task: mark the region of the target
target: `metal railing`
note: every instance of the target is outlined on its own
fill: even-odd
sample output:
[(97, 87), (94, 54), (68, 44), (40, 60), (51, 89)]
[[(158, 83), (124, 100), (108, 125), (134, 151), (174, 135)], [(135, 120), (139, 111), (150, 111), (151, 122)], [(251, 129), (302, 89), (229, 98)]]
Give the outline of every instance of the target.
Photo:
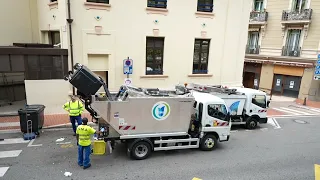
[(282, 51), (282, 56), (286, 56), (299, 57), (301, 52), (301, 47), (295, 46), (283, 46)]
[(258, 45), (247, 45), (246, 48), (246, 54), (259, 54), (260, 50), (260, 46)]
[(282, 16), (282, 21), (298, 21), (307, 20), (311, 20), (312, 14), (312, 9), (304, 9), (299, 11), (295, 11), (289, 10), (291, 11), (285, 10), (283, 11)]
[(259, 12), (253, 11), (251, 12), (250, 13), (250, 17), (249, 21), (252, 22), (266, 22), (268, 18), (268, 12)]
[(148, 0), (147, 5), (147, 7), (159, 8), (163, 8), (166, 9), (167, 7), (167, 0)]

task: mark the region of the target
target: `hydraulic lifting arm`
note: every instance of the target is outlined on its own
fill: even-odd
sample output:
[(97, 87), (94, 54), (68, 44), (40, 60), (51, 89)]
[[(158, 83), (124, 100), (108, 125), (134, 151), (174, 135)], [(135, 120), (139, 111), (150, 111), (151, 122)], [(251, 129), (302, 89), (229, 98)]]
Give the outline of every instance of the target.
[(79, 95), (81, 99), (84, 103), (85, 104), (85, 108), (95, 120), (98, 120), (98, 115), (96, 111), (91, 107), (92, 100), (92, 96), (96, 94), (101, 87), (102, 85), (109, 101), (113, 101), (111, 94), (106, 84), (101, 77), (97, 77), (94, 73), (85, 66), (78, 63), (76, 63), (73, 67), (75, 71), (74, 70), (74, 74), (71, 70), (68, 75), (64, 78), (65, 80), (70, 82), (76, 89), (77, 87), (77, 95)]

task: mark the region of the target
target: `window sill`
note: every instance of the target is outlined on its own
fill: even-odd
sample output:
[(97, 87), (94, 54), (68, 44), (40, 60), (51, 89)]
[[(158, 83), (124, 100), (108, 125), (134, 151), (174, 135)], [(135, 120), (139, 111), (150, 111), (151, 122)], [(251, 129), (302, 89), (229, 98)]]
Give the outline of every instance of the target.
[(168, 9), (160, 8), (156, 8), (148, 7), (146, 8), (147, 14), (158, 14), (165, 15), (165, 17), (168, 13)]
[(166, 75), (142, 75), (144, 76), (140, 76), (140, 78), (154, 78), (152, 79), (158, 78), (162, 79), (163, 78), (167, 78), (170, 76)]
[(50, 10), (53, 9), (58, 9), (58, 1), (56, 1), (54, 2), (48, 3), (49, 8)]
[(84, 2), (84, 5), (87, 10), (94, 9), (101, 10), (105, 10), (110, 11), (111, 7), (111, 5), (109, 4), (98, 3)]
[(214, 13), (212, 12), (196, 12), (195, 14), (197, 18), (209, 18), (213, 19), (214, 15)]
[(192, 74), (188, 75), (188, 77), (211, 77), (214, 75), (212, 74)]

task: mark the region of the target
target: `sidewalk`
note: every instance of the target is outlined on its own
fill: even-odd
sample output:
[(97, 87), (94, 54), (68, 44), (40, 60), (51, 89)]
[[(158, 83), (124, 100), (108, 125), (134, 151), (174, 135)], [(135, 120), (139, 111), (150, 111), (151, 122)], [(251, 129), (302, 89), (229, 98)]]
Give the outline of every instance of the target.
[[(54, 114), (50, 115), (45, 115), (44, 120), (44, 128), (55, 127), (60, 126), (64, 126), (70, 123), (69, 117), (68, 114)], [(20, 128), (20, 123), (19, 116), (9, 116), (5, 117), (0, 117), (0, 131), (3, 130), (19, 130)], [(91, 122), (91, 118), (90, 114), (86, 113), (81, 116), (83, 117), (87, 117)]]
[[(306, 103), (306, 105), (307, 107), (320, 108), (320, 102), (312, 101), (307, 100)], [(295, 102), (299, 105), (303, 105), (304, 100), (298, 99), (296, 99)]]

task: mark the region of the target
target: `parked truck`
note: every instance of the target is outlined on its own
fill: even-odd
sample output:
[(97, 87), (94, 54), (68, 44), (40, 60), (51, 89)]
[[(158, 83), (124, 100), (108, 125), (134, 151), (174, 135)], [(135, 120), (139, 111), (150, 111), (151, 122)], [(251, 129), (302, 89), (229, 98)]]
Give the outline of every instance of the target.
[[(113, 142), (119, 140), (126, 144), (128, 154), (131, 158), (139, 160), (145, 159), (154, 151), (181, 149), (198, 148), (205, 150), (212, 150), (216, 148), (218, 142), (228, 141), (230, 137), (230, 129), (231, 127), (229, 111), (224, 101), (220, 98), (211, 94), (195, 91), (191, 92), (184, 87), (176, 86), (175, 90), (148, 89), (122, 85), (116, 96), (112, 96), (102, 78), (97, 76), (85, 66), (77, 63), (74, 67), (74, 72), (70, 71), (68, 76), (64, 77), (77, 89), (78, 94), (85, 104), (87, 110), (98, 122), (99, 129), (103, 132), (98, 137)], [(220, 107), (216, 112), (221, 114), (219, 117), (208, 114), (211, 107)], [(100, 97), (95, 93), (103, 86), (106, 93), (106, 97)]]
[(270, 101), (267, 97), (266, 93), (262, 91), (254, 89), (246, 88), (232, 87), (228, 87), (219, 85), (215, 86), (211, 85), (203, 85), (194, 83), (190, 83), (185, 85), (188, 90), (194, 90), (202, 92), (211, 94), (220, 98), (224, 100), (227, 105), (230, 112), (232, 125), (237, 125), (241, 124), (245, 125), (249, 129), (255, 129), (259, 123), (267, 123), (267, 109), (269, 105)]

